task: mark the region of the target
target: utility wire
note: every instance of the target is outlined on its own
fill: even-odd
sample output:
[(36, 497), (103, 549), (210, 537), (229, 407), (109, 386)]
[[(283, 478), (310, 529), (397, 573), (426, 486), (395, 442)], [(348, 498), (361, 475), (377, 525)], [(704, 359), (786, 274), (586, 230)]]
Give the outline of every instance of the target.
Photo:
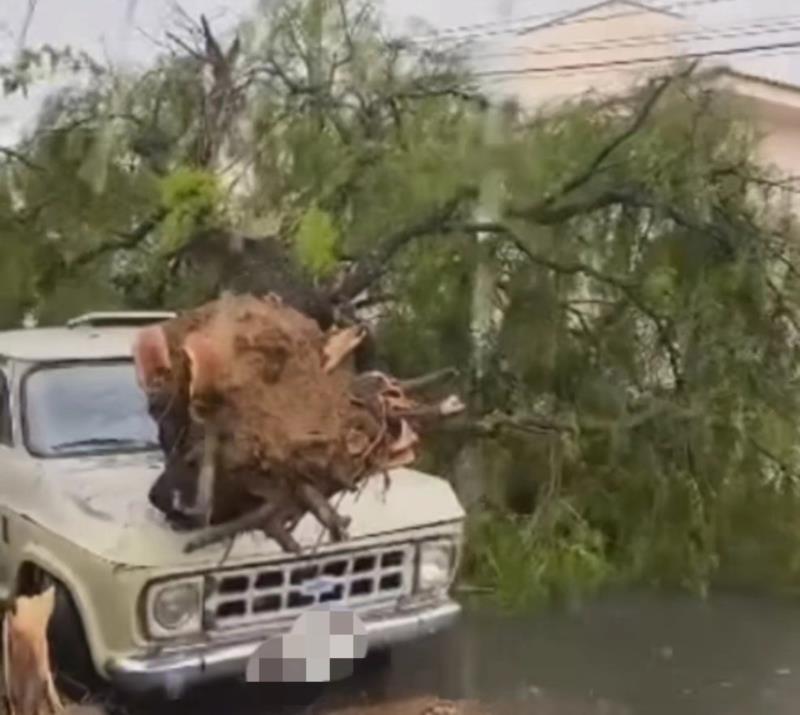
[[(602, 75), (608, 73), (608, 69), (604, 67), (597, 67), (597, 68), (562, 71), (548, 75), (548, 77), (556, 77), (560, 79), (578, 76), (583, 78), (594, 75)], [(754, 51), (748, 55), (749, 58), (758, 59), (777, 57), (795, 56), (800, 54), (800, 47), (793, 50), (772, 50)], [(519, 78), (512, 76), (506, 76), (504, 77), (496, 77), (482, 80), (480, 84), (482, 88), (502, 86)], [(637, 66), (632, 66), (629, 68), (623, 68), (617, 71), (630, 75), (634, 78), (641, 68)], [(658, 59), (647, 62), (653, 64), (662, 60)]]
[(571, 12), (553, 12), (528, 15), (509, 21), (499, 21), (450, 27), (439, 31), (433, 31), (408, 38), (412, 41), (422, 43), (448, 41), (464, 41), (476, 38), (525, 33), (536, 29), (537, 25), (566, 23), (573, 24), (584, 24), (605, 21), (614, 18), (622, 18), (646, 14), (649, 10), (669, 12), (676, 8), (697, 7), (721, 4), (734, 0), (684, 0), (683, 1), (658, 6), (635, 8), (601, 16), (580, 16), (581, 9)]
[(544, 66), (515, 69), (503, 69), (479, 71), (472, 74), (477, 77), (511, 77), (515, 76), (556, 74), (560, 72), (602, 68), (633, 66), (661, 62), (673, 62), (689, 59), (700, 59), (710, 57), (729, 56), (741, 54), (748, 54), (766, 50), (791, 49), (800, 47), (800, 40), (741, 47), (726, 48), (701, 52), (688, 52), (681, 54), (676, 54), (604, 61), (568, 64), (549, 67)]
[(587, 41), (571, 44), (552, 43), (536, 47), (517, 47), (504, 51), (471, 53), (469, 57), (485, 59), (522, 56), (529, 57), (533, 56), (564, 55), (609, 49), (630, 48), (690, 40), (703, 41), (782, 33), (796, 30), (800, 21), (800, 14), (766, 17), (761, 22), (736, 23), (712, 30), (700, 30), (632, 35), (596, 41)]

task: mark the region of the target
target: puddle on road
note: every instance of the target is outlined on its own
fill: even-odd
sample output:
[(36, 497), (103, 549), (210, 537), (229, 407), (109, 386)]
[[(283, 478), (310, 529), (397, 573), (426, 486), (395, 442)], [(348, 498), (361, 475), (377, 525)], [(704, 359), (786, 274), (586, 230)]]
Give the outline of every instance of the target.
[[(509, 617), (483, 612), (465, 614), (457, 628), (434, 638), (395, 649), (391, 665), (364, 667), (354, 679), (325, 687), (256, 685), (206, 688), (164, 708), (141, 710), (149, 715), (218, 715), (223, 711), (241, 715), (440, 715), (413, 710), (428, 697), (480, 702), (485, 710), (466, 710), (466, 715), (617, 715), (796, 715), (800, 694), (800, 605), (763, 599), (725, 596), (706, 603), (684, 597), (627, 596), (604, 599), (573, 613), (555, 612), (524, 617)], [(462, 715), (453, 709), (440, 711), (442, 715)], [(381, 708), (363, 709), (382, 702)]]

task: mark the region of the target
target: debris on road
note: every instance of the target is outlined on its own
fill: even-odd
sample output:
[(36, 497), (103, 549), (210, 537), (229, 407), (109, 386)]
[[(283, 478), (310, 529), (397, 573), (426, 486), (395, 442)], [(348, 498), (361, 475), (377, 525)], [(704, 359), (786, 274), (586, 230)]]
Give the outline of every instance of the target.
[(493, 715), (483, 704), (473, 701), (455, 701), (427, 696), (422, 696), (388, 703), (383, 702), (372, 705), (353, 706), (331, 712), (326, 715)]
[(293, 527), (310, 511), (336, 541), (346, 539), (348, 523), (331, 505), (330, 499), (339, 492), (356, 490), (369, 477), (415, 461), (424, 425), (464, 411), (463, 402), (452, 395), (433, 405), (416, 401), (415, 393), (451, 375), (447, 371), (406, 382), (378, 372), (356, 373), (353, 353), (368, 333), (361, 325), (323, 331), (314, 320), (284, 303), (278, 296), (227, 296), (140, 331), (133, 350), (139, 383), (148, 398), (150, 413), (159, 425), (159, 437), (166, 459), (165, 470), (151, 493), (151, 501), (176, 524), (209, 528), (188, 544), (188, 551), (243, 531), (260, 527), (290, 553), (301, 549), (292, 536)]
[(42, 593), (34, 596), (17, 598), (12, 607), (5, 612), (3, 622), (3, 670), (6, 707), (9, 715), (51, 715), (64, 712), (64, 706), (56, 691), (50, 665), (50, 656), (47, 635), (47, 628), (55, 606), (55, 589), (51, 587)]

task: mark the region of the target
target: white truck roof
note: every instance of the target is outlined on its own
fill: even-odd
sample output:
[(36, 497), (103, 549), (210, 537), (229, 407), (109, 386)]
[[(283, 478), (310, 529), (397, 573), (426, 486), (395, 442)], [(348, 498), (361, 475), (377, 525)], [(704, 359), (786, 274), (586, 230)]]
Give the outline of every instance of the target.
[(0, 331), (0, 357), (33, 362), (127, 358), (131, 357), (131, 350), (136, 331), (143, 325), (161, 321), (173, 317), (173, 313), (140, 311), (136, 312), (101, 312), (85, 314), (69, 321), (66, 327), (31, 328), (7, 331)]

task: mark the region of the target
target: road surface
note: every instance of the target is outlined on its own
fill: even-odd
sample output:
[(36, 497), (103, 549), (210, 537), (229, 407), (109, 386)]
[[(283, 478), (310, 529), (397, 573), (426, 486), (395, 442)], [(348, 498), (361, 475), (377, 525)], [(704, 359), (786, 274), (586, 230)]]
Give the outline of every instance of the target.
[(466, 614), (459, 625), (448, 633), (397, 649), (389, 666), (364, 667), (352, 680), (327, 686), (220, 685), (196, 691), (179, 702), (160, 705), (125, 703), (129, 715), (315, 715), (360, 702), (391, 702), (424, 694), (456, 699), (474, 699), (520, 715), (796, 715), (800, 703), (800, 604), (726, 595), (706, 604), (687, 597), (623, 596), (598, 601), (578, 611), (555, 611), (535, 616), (511, 617), (482, 612)]

